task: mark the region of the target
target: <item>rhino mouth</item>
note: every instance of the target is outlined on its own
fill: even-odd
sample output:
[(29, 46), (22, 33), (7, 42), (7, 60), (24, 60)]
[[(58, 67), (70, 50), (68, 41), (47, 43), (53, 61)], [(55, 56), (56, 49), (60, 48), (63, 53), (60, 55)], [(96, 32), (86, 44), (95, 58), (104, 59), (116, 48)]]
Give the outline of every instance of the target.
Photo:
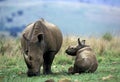
[(66, 50), (65, 53), (70, 54), (71, 54), (69, 50)]
[(40, 76), (40, 72), (35, 72), (35, 73), (28, 71), (27, 73), (28, 77), (36, 76)]
[(67, 53), (67, 54), (72, 56), (76, 56), (76, 52), (78, 51), (74, 51), (66, 50), (65, 53)]

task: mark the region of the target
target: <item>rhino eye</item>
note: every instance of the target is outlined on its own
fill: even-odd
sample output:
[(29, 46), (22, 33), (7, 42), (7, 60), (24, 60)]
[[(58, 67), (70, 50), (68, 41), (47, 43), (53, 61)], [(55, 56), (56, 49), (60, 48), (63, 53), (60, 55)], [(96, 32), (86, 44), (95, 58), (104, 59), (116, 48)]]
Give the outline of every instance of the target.
[(28, 50), (27, 51), (26, 49), (25, 54), (28, 54)]

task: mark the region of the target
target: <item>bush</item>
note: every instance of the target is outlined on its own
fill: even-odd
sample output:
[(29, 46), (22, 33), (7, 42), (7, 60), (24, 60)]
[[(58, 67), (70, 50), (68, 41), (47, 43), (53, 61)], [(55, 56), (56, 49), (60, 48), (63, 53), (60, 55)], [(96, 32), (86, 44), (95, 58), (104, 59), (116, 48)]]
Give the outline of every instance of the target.
[(105, 33), (102, 37), (104, 40), (111, 41), (113, 37), (111, 33), (107, 32), (108, 33)]

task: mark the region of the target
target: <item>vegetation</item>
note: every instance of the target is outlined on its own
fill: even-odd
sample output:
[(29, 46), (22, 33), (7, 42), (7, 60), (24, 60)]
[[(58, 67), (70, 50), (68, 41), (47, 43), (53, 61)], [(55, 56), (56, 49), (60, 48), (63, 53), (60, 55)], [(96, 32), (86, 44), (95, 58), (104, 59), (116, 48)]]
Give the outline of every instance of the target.
[(103, 39), (108, 41), (112, 40), (113, 36), (112, 37), (111, 33), (108, 32), (106, 33), (102, 36)]
[(57, 82), (61, 79), (65, 79), (64, 78), (71, 80), (71, 82), (119, 82), (120, 80), (120, 41), (120, 37), (115, 37), (108, 41), (103, 38), (104, 37), (98, 38), (91, 37), (89, 38), (82, 37), (81, 39), (85, 39), (86, 40), (86, 44), (88, 44), (92, 47), (96, 54), (99, 64), (99, 66), (96, 72), (94, 73), (84, 73), (79, 75), (77, 74), (73, 75), (69, 75), (67, 72), (69, 67), (72, 66), (73, 66), (74, 60), (74, 58), (70, 56), (66, 55), (65, 50), (69, 45), (76, 45), (77, 43), (77, 37), (72, 36), (68, 36), (64, 38), (64, 39), (62, 47), (60, 51), (56, 56), (53, 63), (52, 68), (52, 72), (53, 70), (54, 74), (46, 75), (41, 74), (40, 76), (28, 78), (26, 74), (27, 68), (23, 58), (19, 39), (14, 39), (8, 38), (10, 39), (1, 38), (0, 41), (0, 82), (45, 82), (45, 80), (52, 79), (53, 79)]

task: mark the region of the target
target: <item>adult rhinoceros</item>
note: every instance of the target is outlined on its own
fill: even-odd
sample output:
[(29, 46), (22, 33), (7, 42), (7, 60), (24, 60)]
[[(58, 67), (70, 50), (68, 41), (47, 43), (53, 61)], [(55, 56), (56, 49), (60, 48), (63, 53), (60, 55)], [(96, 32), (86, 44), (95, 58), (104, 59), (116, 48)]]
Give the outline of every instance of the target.
[(34, 23), (29, 24), (24, 30), (22, 34), (21, 41), (22, 48), (24, 52), (24, 58), (27, 65), (28, 69), (27, 75), (30, 76), (39, 76), (40, 74), (40, 69), (43, 64), (43, 72), (44, 74), (48, 74), (52, 73), (51, 68), (52, 63), (54, 58), (56, 54), (59, 50), (61, 48), (63, 37), (62, 39), (62, 34), (60, 30), (59, 30), (57, 26), (51, 23), (50, 23), (43, 19), (41, 19), (39, 20)]

